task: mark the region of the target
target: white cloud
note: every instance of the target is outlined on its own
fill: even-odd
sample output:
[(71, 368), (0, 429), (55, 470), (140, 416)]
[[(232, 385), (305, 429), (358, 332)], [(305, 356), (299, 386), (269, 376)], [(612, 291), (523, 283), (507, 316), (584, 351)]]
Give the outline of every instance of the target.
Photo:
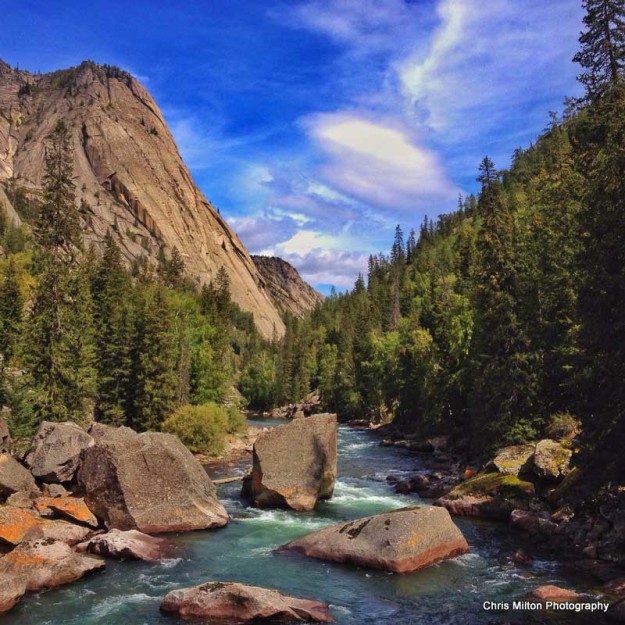
[(527, 115), (532, 112), (527, 109), (538, 99), (552, 97), (555, 91), (562, 99), (571, 87), (575, 70), (571, 58), (577, 46), (577, 37), (580, 27), (581, 9), (579, 3), (568, 0), (556, 0), (547, 3), (542, 0), (524, 0), (522, 11), (516, 0), (441, 0), (438, 5), (440, 24), (433, 34), (427, 51), (418, 50), (394, 63), (403, 94), (407, 99), (411, 112), (440, 134), (447, 134), (443, 139), (446, 143), (460, 142), (472, 137), (487, 143), (490, 133), (500, 124), (510, 122), (509, 115)]
[(272, 250), (279, 244), (291, 239), (297, 232), (297, 225), (295, 221), (287, 217), (255, 216), (247, 216), (243, 217), (228, 217), (228, 223), (252, 254), (267, 253), (272, 254)]
[(369, 119), (356, 113), (339, 113), (315, 115), (304, 121), (310, 136), (324, 152), (328, 158), (318, 171), (326, 182), (343, 193), (375, 206), (400, 212), (422, 207), (424, 203), (440, 200), (450, 200), (457, 195), (457, 190), (449, 180), (437, 155), (422, 145), (404, 128)]
[(351, 289), (358, 274), (366, 271), (368, 258), (368, 254), (364, 252), (353, 252), (315, 248), (303, 254), (293, 253), (284, 253), (280, 256), (296, 267), (304, 279), (313, 285), (324, 284), (329, 284), (341, 289)]

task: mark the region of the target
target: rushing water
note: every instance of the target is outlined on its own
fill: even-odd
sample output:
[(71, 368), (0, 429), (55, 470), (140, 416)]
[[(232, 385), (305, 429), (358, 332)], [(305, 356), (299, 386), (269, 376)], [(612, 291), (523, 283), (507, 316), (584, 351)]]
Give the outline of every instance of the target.
[(174, 539), (180, 548), (179, 557), (159, 564), (107, 561), (107, 569), (69, 586), (25, 598), (21, 605), (0, 620), (1, 625), (176, 625), (184, 621), (159, 613), (159, 604), (166, 592), (210, 580), (233, 581), (275, 588), (292, 595), (327, 600), (338, 624), (345, 625), (469, 625), (487, 623), (601, 623), (598, 616), (577, 619), (570, 613), (554, 621), (545, 613), (498, 614), (482, 610), (483, 600), (512, 601), (540, 584), (552, 583), (584, 590), (583, 586), (567, 577), (557, 562), (537, 559), (528, 570), (510, 563), (509, 556), (522, 544), (520, 534), (512, 533), (502, 524), (456, 519), (470, 545), (471, 553), (412, 574), (391, 574), (309, 559), (296, 554), (275, 553), (275, 549), (290, 540), (330, 524), (401, 507), (420, 501), (416, 495), (396, 495), (384, 480), (389, 473), (412, 473), (419, 468), (419, 455), (401, 449), (378, 447), (378, 441), (370, 433), (339, 428), (339, 477), (334, 498), (310, 513), (260, 510), (246, 507), (239, 497), (240, 483), (221, 485), (218, 493), (234, 519), (225, 529), (177, 535)]

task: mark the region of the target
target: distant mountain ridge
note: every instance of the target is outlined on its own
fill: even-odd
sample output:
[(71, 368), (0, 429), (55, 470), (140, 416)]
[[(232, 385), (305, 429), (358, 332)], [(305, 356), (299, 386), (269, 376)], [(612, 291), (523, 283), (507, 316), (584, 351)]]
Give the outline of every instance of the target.
[(278, 257), (273, 257), (255, 255), (251, 258), (264, 279), (269, 293), (274, 303), (282, 313), (289, 313), (300, 318), (304, 317), (306, 313), (313, 309), (324, 300), (324, 296), (319, 293), (303, 280), (298, 271), (286, 261)]
[[(46, 138), (61, 118), (69, 126), (73, 141), (76, 191), (82, 214), (86, 241), (101, 242), (108, 230), (113, 230), (127, 260), (145, 256), (154, 259), (162, 246), (171, 251), (176, 246), (183, 257), (188, 273), (200, 283), (210, 282), (223, 266), (230, 279), (232, 299), (244, 309), (253, 313), (257, 327), (267, 337), (283, 335), (282, 309), (275, 285), (282, 284), (282, 278), (273, 276), (267, 268), (261, 274), (243, 244), (214, 207), (196, 186), (159, 108), (145, 88), (130, 74), (117, 68), (86, 61), (73, 68), (38, 75), (14, 69), (0, 60), (0, 185), (11, 183), (37, 195), (41, 187)], [(297, 287), (285, 288), (284, 306), (301, 310), (315, 298), (298, 281)], [(287, 304), (288, 297), (299, 290), (305, 295), (301, 302)]]

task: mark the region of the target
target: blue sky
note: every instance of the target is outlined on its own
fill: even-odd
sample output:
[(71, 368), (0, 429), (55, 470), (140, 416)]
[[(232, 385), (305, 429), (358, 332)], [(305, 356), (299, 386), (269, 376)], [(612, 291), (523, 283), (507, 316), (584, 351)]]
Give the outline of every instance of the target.
[(389, 249), (396, 223), (417, 228), (427, 213), (431, 218), (454, 209), (458, 193), (476, 191), (475, 173), (480, 160), (487, 153), (499, 167), (508, 167), (513, 149), (527, 146), (547, 124), (549, 111), (561, 111), (564, 97), (579, 94), (573, 62), (583, 14), (578, 0), (270, 0), (127, 1), (23, 0), (4, 8), (0, 58), (25, 69), (47, 71), (74, 65), (87, 58), (124, 67), (140, 79), (155, 97), (199, 186), (221, 211), (253, 253), (278, 254), (295, 265), (309, 282), (326, 292), (331, 283), (340, 289), (350, 287), (359, 271), (365, 271), (368, 254)]

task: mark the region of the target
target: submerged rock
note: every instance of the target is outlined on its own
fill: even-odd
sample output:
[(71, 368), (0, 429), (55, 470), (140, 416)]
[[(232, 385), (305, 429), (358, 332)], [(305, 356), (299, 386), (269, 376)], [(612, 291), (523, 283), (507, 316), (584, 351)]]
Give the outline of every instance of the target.
[(572, 456), (572, 451), (554, 440), (546, 439), (539, 442), (536, 446), (534, 461), (534, 472), (541, 478), (552, 480), (558, 480), (566, 476), (570, 471), (570, 463)]
[(161, 605), (161, 611), (175, 613), (185, 617), (204, 619), (208, 622), (235, 624), (251, 622), (333, 622), (327, 604), (318, 601), (289, 597), (275, 590), (235, 583), (209, 582), (195, 587), (173, 591), (166, 595)]
[(322, 529), (287, 544), (284, 549), (298, 552), (310, 557), (401, 573), (414, 571), (468, 552), (468, 544), (444, 508), (429, 506), (418, 506), (376, 515)]
[(335, 414), (321, 414), (302, 419), (297, 419), (288, 424), (276, 427), (260, 435), (254, 445), (252, 477), (244, 492), (252, 501), (255, 506), (267, 508), (285, 507), (300, 511), (312, 510), (319, 500), (327, 499), (332, 496), (337, 474), (337, 422)]
[(494, 458), (487, 465), (486, 470), (492, 470), (501, 474), (517, 476), (521, 473), (527, 472), (531, 469), (535, 451), (535, 445), (514, 445), (499, 450)]
[(96, 437), (96, 444), (84, 450), (77, 480), (88, 507), (110, 529), (137, 529), (146, 533), (158, 533), (204, 529), (225, 526), (229, 516), (216, 496), (216, 489), (199, 462), (176, 436), (150, 432), (138, 434), (128, 428), (108, 428), (100, 425)]
[(0, 579), (15, 579), (19, 584), (23, 583), (27, 591), (37, 591), (69, 583), (81, 578), (87, 573), (103, 568), (106, 564), (102, 560), (74, 552), (69, 546), (62, 542), (49, 539), (43, 539), (22, 544), (0, 559)]
[(71, 481), (74, 477), (79, 464), (81, 452), (94, 444), (93, 438), (84, 430), (74, 423), (69, 422), (59, 423), (45, 422), (44, 420), (33, 439), (33, 450), (27, 455), (25, 462), (35, 477), (45, 482), (59, 483)]
[(20, 491), (33, 492), (37, 492), (38, 490), (34, 479), (30, 472), (8, 453), (0, 454), (0, 498), (5, 498)]
[(121, 531), (114, 528), (107, 533), (95, 536), (86, 542), (77, 545), (77, 551), (84, 552), (120, 559), (131, 559), (156, 562), (171, 556), (174, 551), (174, 544), (166, 539), (150, 536), (136, 530)]

